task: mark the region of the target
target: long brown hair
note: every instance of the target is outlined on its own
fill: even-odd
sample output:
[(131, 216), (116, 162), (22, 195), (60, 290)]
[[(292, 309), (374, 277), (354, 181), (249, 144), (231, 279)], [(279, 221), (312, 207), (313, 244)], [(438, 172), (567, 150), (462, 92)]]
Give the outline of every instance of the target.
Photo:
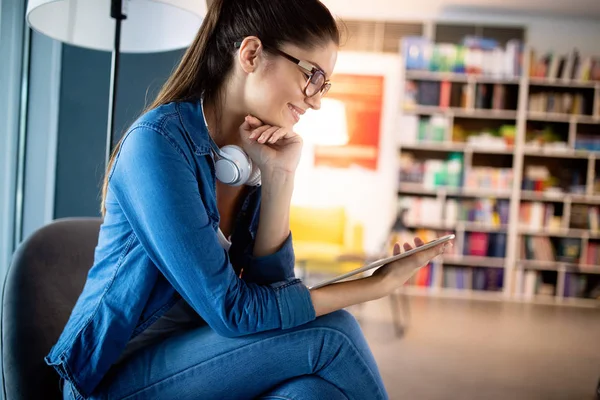
[[(208, 9), (207, 14), (194, 40), (183, 56), (177, 68), (164, 85), (155, 99), (143, 112), (144, 113), (165, 104), (176, 101), (197, 101), (202, 93), (206, 101), (212, 102), (218, 99), (219, 91), (232, 68), (235, 53), (234, 42), (239, 41), (248, 36), (258, 36), (266, 47), (277, 47), (284, 43), (289, 43), (304, 47), (312, 47), (332, 41), (339, 46), (340, 34), (335, 20), (327, 8), (318, 0), (214, 0)], [(109, 174), (121, 145), (122, 138), (114, 148), (107, 166), (102, 189), (101, 213), (104, 217)]]

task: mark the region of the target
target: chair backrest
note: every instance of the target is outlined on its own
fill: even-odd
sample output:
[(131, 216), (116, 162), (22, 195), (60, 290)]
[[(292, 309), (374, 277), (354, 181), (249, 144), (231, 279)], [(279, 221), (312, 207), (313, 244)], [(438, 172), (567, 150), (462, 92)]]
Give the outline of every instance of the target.
[(340, 245), (344, 245), (346, 233), (347, 216), (344, 207), (317, 207), (295, 206), (291, 206), (290, 217), (290, 227), (292, 231), (293, 240), (335, 244)]
[(59, 337), (84, 286), (89, 269), (92, 265), (101, 222), (101, 218), (69, 218), (55, 221), (39, 229), (19, 246), (13, 257), (12, 263), (5, 279), (2, 306), (1, 332), (2, 336), (2, 371), (4, 400), (31, 399), (62, 399), (59, 387), (59, 376), (53, 369), (45, 364), (44, 358)]

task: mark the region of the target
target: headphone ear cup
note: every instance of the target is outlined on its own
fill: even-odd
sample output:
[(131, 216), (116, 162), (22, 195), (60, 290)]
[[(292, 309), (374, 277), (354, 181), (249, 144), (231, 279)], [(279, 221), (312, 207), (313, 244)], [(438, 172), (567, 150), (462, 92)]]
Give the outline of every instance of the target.
[[(244, 151), (238, 146), (232, 145), (228, 145), (220, 148), (220, 155), (222, 158), (216, 163), (217, 171), (217, 178), (222, 182), (234, 186), (239, 186), (246, 183), (252, 172), (252, 164), (250, 159)], [(228, 164), (219, 165), (219, 161)], [(219, 171), (221, 175), (224, 179), (219, 178)]]
[(218, 158), (215, 163), (215, 170), (216, 178), (221, 182), (226, 184), (231, 185), (235, 184), (239, 179), (239, 170), (236, 164), (232, 161), (227, 158)]
[(252, 170), (251, 174), (246, 183), (247, 185), (252, 186), (260, 186), (261, 184), (261, 172), (259, 168), (254, 164), (252, 162)]

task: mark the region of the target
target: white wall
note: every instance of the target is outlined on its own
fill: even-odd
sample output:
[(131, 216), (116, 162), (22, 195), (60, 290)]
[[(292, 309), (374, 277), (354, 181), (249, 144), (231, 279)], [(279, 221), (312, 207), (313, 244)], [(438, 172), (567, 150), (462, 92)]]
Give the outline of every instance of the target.
[[(527, 26), (529, 43), (541, 51), (552, 50), (565, 53), (571, 50), (575, 42), (579, 50), (585, 54), (600, 54), (600, 2), (596, 0), (593, 8), (579, 0), (579, 6), (566, 2), (551, 1), (545, 8), (541, 6), (537, 12), (533, 0), (514, 0), (512, 5), (503, 0), (484, 0), (488, 7), (462, 7), (445, 5), (443, 0), (398, 1), (394, 0), (323, 0), (333, 13), (342, 18), (355, 19), (398, 21), (425, 21), (429, 20), (487, 24)], [(565, 16), (577, 6), (577, 12), (583, 14), (587, 7), (590, 11), (590, 17), (571, 17), (549, 16), (548, 5), (562, 3), (561, 9)], [(524, 4), (529, 10), (521, 10), (517, 4)], [(545, 2), (537, 0), (540, 5)]]
[(379, 252), (386, 242), (396, 215), (397, 185), (397, 152), (396, 133), (401, 81), (400, 77), (401, 65), (399, 56), (370, 53), (350, 53), (340, 52), (335, 69), (335, 73), (345, 73), (384, 76), (384, 92), (378, 165), (376, 172), (355, 166), (347, 169), (338, 169), (312, 166), (311, 145), (307, 143), (297, 172), (293, 204), (312, 206), (335, 206), (344, 205), (351, 219), (363, 225), (364, 229), (364, 248), (369, 253)]
[(20, 87), (21, 81), (22, 49), (24, 2), (0, 1), (0, 61), (0, 123), (0, 278), (4, 278), (12, 253), (14, 243), (13, 238), (15, 214), (16, 163), (18, 143)]
[(29, 84), (29, 94), (27, 118), (27, 132), (25, 178), (25, 186), (23, 202), (23, 227), (22, 238), (26, 238), (36, 230), (51, 221), (54, 216), (54, 204), (58, 125), (58, 114), (60, 87), (61, 63), (61, 43), (37, 32), (32, 30), (31, 40)]

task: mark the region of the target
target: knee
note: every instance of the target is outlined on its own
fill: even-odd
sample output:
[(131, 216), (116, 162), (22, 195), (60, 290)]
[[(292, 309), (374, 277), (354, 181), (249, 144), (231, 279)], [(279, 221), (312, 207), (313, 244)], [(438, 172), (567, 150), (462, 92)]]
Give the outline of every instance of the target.
[(362, 336), (362, 331), (355, 317), (349, 312), (345, 310), (339, 310), (319, 317), (316, 321), (319, 326), (333, 329), (350, 336), (358, 335)]
[(308, 400), (319, 400), (323, 399), (334, 400), (348, 399), (336, 386), (315, 375), (306, 375), (289, 380), (261, 396), (259, 400), (282, 400), (280, 399), (293, 400), (299, 399)]

